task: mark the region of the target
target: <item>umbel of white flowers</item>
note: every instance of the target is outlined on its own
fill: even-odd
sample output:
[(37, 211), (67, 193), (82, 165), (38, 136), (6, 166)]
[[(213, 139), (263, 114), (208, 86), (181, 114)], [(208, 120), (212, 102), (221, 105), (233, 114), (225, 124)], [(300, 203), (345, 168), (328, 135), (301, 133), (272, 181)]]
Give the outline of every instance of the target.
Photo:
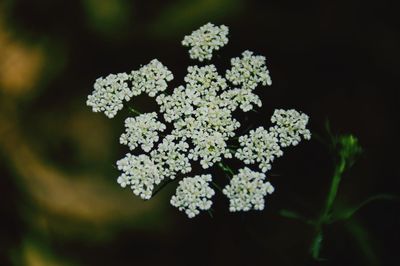
[[(275, 159), (282, 156), (284, 147), (297, 145), (302, 139), (311, 139), (310, 131), (306, 127), (309, 119), (307, 115), (292, 109), (288, 110), (276, 109), (270, 120), (272, 124), (269, 128), (259, 127), (242, 136), (238, 136), (237, 149), (228, 146), (227, 141), (235, 142), (236, 131), (241, 125), (233, 116), (233, 112), (239, 108), (245, 113), (263, 104), (254, 90), (259, 86), (264, 86), (272, 84), (265, 57), (246, 50), (240, 57), (231, 58), (231, 66), (223, 75), (219, 74), (216, 67), (212, 64), (201, 66), (189, 66), (183, 84), (171, 90), (167, 90), (168, 84), (174, 77), (170, 70), (156, 59), (137, 70), (126, 73), (112, 74), (96, 80), (93, 93), (87, 97), (87, 105), (95, 112), (103, 112), (108, 118), (113, 118), (132, 97), (144, 93), (154, 98), (159, 106), (159, 111), (125, 118), (125, 131), (120, 138), (120, 143), (129, 146), (130, 152), (117, 162), (117, 168), (122, 172), (116, 181), (123, 187), (130, 187), (134, 194), (144, 199), (150, 199), (156, 190), (168, 182), (191, 172), (193, 162), (198, 161), (205, 172), (216, 164), (229, 172), (230, 182), (220, 191), (229, 199), (229, 210), (233, 212), (264, 209), (266, 195), (273, 193), (274, 187), (267, 180), (266, 173), (270, 170)], [(210, 173), (181, 178), (176, 191), (170, 201), (172, 205), (185, 212), (190, 219), (203, 211), (211, 210), (214, 188), (219, 189)], [(214, 51), (218, 50), (228, 43), (228, 26), (218, 26), (208, 23), (184, 38), (182, 45), (190, 47), (189, 54), (192, 59), (203, 61), (210, 60)], [(246, 165), (234, 172), (224, 161), (235, 156)], [(167, 122), (171, 129), (167, 132)], [(254, 171), (248, 167), (259, 168)]]

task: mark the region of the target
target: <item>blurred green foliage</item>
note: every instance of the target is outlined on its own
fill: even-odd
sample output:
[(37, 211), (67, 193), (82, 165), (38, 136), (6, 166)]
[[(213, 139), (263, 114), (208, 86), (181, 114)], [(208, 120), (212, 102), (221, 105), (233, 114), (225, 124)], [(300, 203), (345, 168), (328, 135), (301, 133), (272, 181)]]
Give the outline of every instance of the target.
[(169, 37), (171, 36), (179, 38), (185, 34), (192, 31), (199, 26), (211, 21), (215, 22), (215, 23), (220, 21), (224, 18), (238, 14), (243, 6), (243, 0), (179, 0), (167, 6), (158, 12), (158, 17), (154, 19), (154, 21), (150, 22), (150, 31), (157, 36), (162, 37)]
[(97, 33), (103, 38), (116, 37), (120, 37), (121, 33), (129, 34), (129, 30), (130, 25), (134, 19), (132, 16), (133, 11), (132, 2), (125, 0), (83, 0), (82, 2), (84, 13), (85, 11), (85, 17), (89, 26), (93, 31)]

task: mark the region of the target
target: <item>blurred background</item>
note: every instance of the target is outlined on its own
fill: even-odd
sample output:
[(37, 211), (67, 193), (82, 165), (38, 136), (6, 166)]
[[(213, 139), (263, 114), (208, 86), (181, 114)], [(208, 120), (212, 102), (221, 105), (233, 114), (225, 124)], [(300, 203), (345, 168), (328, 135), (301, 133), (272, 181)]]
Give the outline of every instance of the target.
[[(394, 1), (314, 1), (190, 0), (165, 1), (91, 0), (74, 1), (46, 0), (37, 1), (1, 0), (0, 8), (0, 265), (315, 265), (308, 252), (314, 229), (298, 221), (279, 216), (280, 209), (295, 210), (309, 217), (315, 217), (320, 212), (328, 190), (334, 165), (328, 150), (315, 139), (288, 150), (285, 155), (274, 163), (270, 179), (277, 191), (267, 199), (266, 210), (234, 215), (227, 211), (228, 202), (221, 196), (216, 197), (214, 218), (204, 214), (191, 220), (170, 205), (169, 200), (175, 185), (168, 186), (151, 200), (144, 202), (116, 183), (118, 172), (112, 165), (128, 151), (118, 143), (126, 113), (121, 112), (112, 120), (99, 113), (92, 113), (85, 103), (96, 78), (111, 73), (131, 71), (157, 57), (176, 75), (176, 86), (183, 77), (187, 66), (194, 63), (180, 43), (184, 36), (205, 23), (225, 24), (230, 27), (230, 43), (217, 54), (216, 61), (217, 66), (227, 66), (230, 59), (247, 49), (266, 56), (274, 86), (256, 90), (263, 100), (263, 106), (256, 117), (259, 124), (266, 124), (275, 108), (296, 108), (311, 116), (310, 127), (314, 133), (323, 135), (323, 124), (329, 118), (333, 132), (355, 134), (364, 151), (352, 169), (344, 175), (335, 206), (353, 206), (373, 195), (381, 193), (399, 194), (398, 139), (398, 118), (399, 88), (397, 80), (400, 57), (400, 43)], [(322, 248), (323, 265), (399, 265), (398, 247), (400, 218), (399, 202), (377, 201), (363, 207), (352, 219), (326, 226)], [(139, 97), (132, 100), (136, 109), (144, 111), (155, 110), (154, 99)]]

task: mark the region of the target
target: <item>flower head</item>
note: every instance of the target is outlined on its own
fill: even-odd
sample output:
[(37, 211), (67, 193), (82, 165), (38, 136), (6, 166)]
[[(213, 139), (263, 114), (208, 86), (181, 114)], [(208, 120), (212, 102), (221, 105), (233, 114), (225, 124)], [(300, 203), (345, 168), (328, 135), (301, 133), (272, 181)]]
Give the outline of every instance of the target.
[(264, 56), (257, 56), (253, 55), (253, 52), (247, 50), (242, 53), (242, 58), (237, 57), (231, 59), (232, 68), (226, 71), (226, 79), (231, 82), (235, 85), (241, 85), (243, 88), (252, 89), (256, 88), (259, 84), (266, 85), (271, 85), (272, 81), (270, 77), (269, 72), (266, 66), (266, 60)]
[(132, 88), (136, 96), (143, 92), (147, 93), (151, 97), (153, 97), (160, 92), (166, 90), (167, 86), (167, 82), (173, 80), (173, 76), (172, 72), (159, 61), (157, 59), (153, 59), (150, 63), (140, 68), (139, 70), (131, 72)]
[(141, 197), (143, 199), (150, 199), (155, 185), (160, 183), (163, 178), (153, 161), (153, 160), (146, 155), (142, 154), (137, 156), (128, 153), (125, 157), (117, 162), (117, 168), (123, 172), (118, 178), (117, 181), (122, 187), (130, 186), (134, 194)]
[(250, 131), (248, 135), (240, 136), (239, 141), (241, 148), (238, 149), (235, 155), (238, 159), (242, 160), (246, 164), (252, 164), (256, 162), (259, 163), (259, 166), (263, 173), (271, 169), (271, 164), (275, 158), (283, 155), (278, 139), (275, 135), (262, 127)]
[(276, 125), (270, 128), (270, 130), (279, 140), (279, 142), (282, 147), (286, 147), (291, 145), (296, 146), (301, 140), (301, 136), (308, 141), (311, 137), (311, 133), (306, 127), (308, 123), (309, 117), (305, 114), (297, 111), (293, 109), (288, 110), (276, 109), (270, 121)]
[(185, 36), (181, 45), (190, 47), (189, 54), (191, 59), (198, 59), (199, 61), (210, 60), (212, 57), (212, 52), (219, 49), (228, 43), (228, 39), (227, 37), (229, 30), (225, 25), (216, 26), (211, 23), (207, 23), (201, 27), (197, 30), (193, 31), (191, 35)]
[(117, 74), (111, 74), (104, 78), (101, 77), (96, 80), (94, 84), (94, 90), (91, 95), (88, 96), (86, 104), (92, 107), (93, 112), (104, 112), (107, 117), (112, 118), (116, 115), (117, 112), (123, 108), (123, 102), (124, 100), (128, 101), (133, 95), (132, 91), (129, 87), (127, 82), (129, 78), (129, 75), (125, 73), (121, 73)]
[(170, 203), (181, 211), (185, 211), (185, 212), (189, 218), (192, 218), (200, 213), (200, 210), (209, 210), (212, 205), (212, 201), (210, 200), (215, 193), (213, 189), (209, 185), (212, 179), (211, 175), (208, 174), (204, 175), (197, 175), (193, 177), (187, 177), (180, 181), (175, 194), (171, 199)]
[(151, 151), (150, 155), (156, 166), (159, 170), (160, 174), (163, 178), (167, 178), (174, 179), (177, 173), (187, 173), (191, 171), (191, 165), (188, 158), (186, 154), (188, 150), (189, 146), (183, 139), (180, 139), (172, 135), (167, 135), (163, 140), (157, 147), (158, 148)]
[(167, 128), (164, 124), (156, 120), (157, 116), (155, 112), (150, 113), (142, 114), (134, 118), (130, 117), (125, 120), (126, 131), (121, 135), (120, 139), (120, 143), (123, 144), (128, 145), (131, 150), (134, 150), (139, 144), (141, 147), (145, 152), (149, 152), (153, 147), (154, 143), (159, 140), (158, 131), (163, 131)]
[(223, 135), (219, 132), (214, 132), (213, 134), (205, 133), (199, 134), (195, 136), (192, 136), (192, 141), (195, 147), (189, 151), (188, 157), (196, 161), (200, 158), (200, 163), (203, 169), (207, 169), (216, 163), (222, 160), (222, 157), (231, 158), (232, 156), (223, 137)]
[(260, 107), (262, 106), (262, 103), (258, 95), (254, 94), (251, 89), (245, 88), (237, 88), (225, 91), (221, 94), (221, 98), (225, 100), (226, 101), (224, 101), (229, 109), (233, 111), (237, 109), (237, 107), (238, 107), (245, 112), (247, 112), (253, 109), (253, 105)]
[(177, 87), (171, 95), (160, 95), (155, 99), (160, 106), (160, 111), (164, 113), (164, 117), (167, 122), (171, 122), (192, 115), (195, 109), (202, 106), (212, 103), (214, 103), (217, 97), (217, 92), (223, 90), (227, 87), (226, 80), (218, 74), (216, 67), (213, 64), (200, 67), (196, 66), (188, 66), (188, 72), (184, 79), (187, 85)]
[(265, 174), (253, 171), (246, 167), (239, 170), (239, 173), (233, 177), (228, 185), (223, 189), (223, 193), (227, 196), (230, 202), (229, 210), (232, 212), (243, 211), (248, 211), (252, 209), (257, 210), (263, 210), (265, 205), (264, 198), (267, 194), (270, 194), (274, 192), (274, 188), (269, 182), (265, 182)]
[[(111, 119), (122, 108), (124, 101), (129, 101), (132, 97), (145, 93), (156, 100), (161, 114), (170, 129), (160, 141), (160, 133), (167, 130), (166, 125), (158, 120), (158, 113), (154, 112), (142, 114), (125, 119), (125, 131), (120, 137), (120, 143), (126, 145), (133, 151), (140, 146), (144, 153), (137, 155), (129, 153), (116, 162), (121, 174), (116, 181), (123, 187), (129, 186), (134, 194), (144, 199), (150, 199), (156, 186), (165, 181), (176, 179), (192, 171), (192, 163), (198, 161), (203, 169), (209, 169), (217, 163), (227, 173), (234, 176), (222, 191), (229, 199), (229, 210), (233, 212), (264, 209), (266, 195), (273, 193), (274, 187), (266, 179), (265, 173), (269, 170), (274, 159), (283, 155), (282, 148), (291, 145), (296, 145), (302, 138), (309, 139), (311, 135), (307, 128), (308, 116), (293, 110), (276, 110), (270, 121), (275, 124), (267, 130), (261, 126), (238, 138), (239, 149), (234, 150), (237, 130), (241, 125), (233, 115), (238, 109), (247, 112), (262, 105), (261, 99), (254, 91), (258, 85), (271, 85), (271, 80), (264, 56), (256, 55), (246, 49), (240, 57), (231, 58), (231, 67), (221, 76), (214, 64), (188, 66), (183, 84), (173, 89), (171, 93), (165, 93), (169, 82), (174, 78), (170, 70), (156, 59), (129, 74), (125, 73), (113, 74), (96, 80), (93, 93), (87, 97), (87, 105), (91, 106), (94, 112), (103, 112)], [(211, 199), (215, 193), (210, 186), (212, 179), (210, 173), (182, 178), (170, 203), (191, 218), (199, 214), (201, 210), (210, 210), (212, 203)], [(218, 26), (208, 23), (183, 38), (182, 45), (189, 47), (189, 56), (200, 61), (210, 60), (214, 52), (228, 43), (228, 29), (225, 25)], [(247, 164), (257, 164), (261, 171), (257, 172), (245, 167), (235, 175), (229, 165), (224, 165), (224, 159), (233, 156)], [(134, 113), (140, 113), (132, 109)]]
[(193, 66), (189, 66), (187, 70), (188, 72), (184, 79), (185, 82), (202, 96), (206, 96), (211, 93), (213, 96), (215, 92), (225, 89), (227, 86), (225, 78), (221, 77), (218, 73), (216, 68), (212, 63), (211, 65), (201, 66), (203, 67)]

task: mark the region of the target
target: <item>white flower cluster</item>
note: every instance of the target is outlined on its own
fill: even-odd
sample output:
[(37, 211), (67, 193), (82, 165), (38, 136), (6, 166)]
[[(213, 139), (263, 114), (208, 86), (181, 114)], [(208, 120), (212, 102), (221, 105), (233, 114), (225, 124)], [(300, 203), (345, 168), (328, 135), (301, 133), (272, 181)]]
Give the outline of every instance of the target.
[(167, 135), (155, 150), (151, 151), (150, 156), (143, 154), (136, 156), (129, 153), (122, 159), (117, 162), (117, 168), (123, 172), (118, 179), (118, 183), (123, 187), (130, 186), (135, 195), (139, 196), (144, 199), (150, 199), (155, 185), (157, 185), (166, 178), (174, 179), (177, 173), (187, 173), (191, 171), (191, 166), (188, 159), (185, 155), (188, 149), (188, 144), (183, 141), (178, 141), (173, 135)]
[[(230, 183), (222, 190), (230, 202), (230, 211), (263, 210), (265, 196), (273, 192), (274, 188), (266, 180), (265, 172), (271, 169), (271, 165), (275, 158), (282, 156), (282, 148), (291, 145), (296, 145), (302, 138), (310, 139), (310, 131), (306, 128), (309, 117), (294, 110), (276, 110), (270, 121), (275, 124), (268, 130), (260, 127), (239, 138), (239, 147), (236, 151), (228, 144), (235, 136), (240, 124), (233, 116), (233, 112), (239, 108), (245, 112), (252, 110), (255, 106), (261, 106), (261, 99), (253, 92), (258, 85), (272, 85), (265, 57), (256, 55), (249, 51), (244, 51), (241, 56), (231, 59), (231, 68), (226, 71), (224, 76), (220, 75), (213, 64), (202, 66), (189, 66), (183, 84), (174, 89), (172, 93), (166, 94), (167, 83), (173, 79), (173, 74), (162, 63), (155, 59), (148, 64), (128, 74), (124, 73), (109, 76), (96, 80), (94, 93), (88, 97), (87, 103), (96, 112), (103, 112), (111, 119), (123, 106), (123, 100), (128, 101), (131, 97), (144, 93), (155, 98), (165, 121), (171, 124), (171, 131), (166, 132), (164, 137), (160, 138), (159, 133), (167, 130), (166, 125), (159, 120), (156, 112), (141, 114), (135, 117), (130, 117), (125, 120), (125, 131), (120, 138), (120, 143), (127, 145), (132, 152), (139, 146), (146, 154), (128, 154), (117, 162), (118, 169), (122, 172), (117, 181), (123, 187), (130, 187), (134, 194), (144, 199), (150, 199), (154, 193), (154, 189), (162, 182), (168, 182), (192, 171), (192, 163), (198, 161), (203, 169), (208, 169), (217, 163), (233, 176)], [(210, 210), (212, 203), (211, 199), (215, 192), (210, 186), (213, 178), (210, 174), (184, 178), (180, 181), (175, 194), (171, 199), (171, 204), (187, 214), (191, 218), (199, 214), (201, 210)], [(223, 25), (219, 27), (209, 23), (185, 37), (181, 44), (190, 47), (190, 57), (202, 61), (211, 59), (213, 51), (219, 49), (227, 43), (228, 28)], [(225, 158), (232, 158), (233, 154), (245, 164), (257, 164), (262, 172), (255, 172), (247, 167), (240, 169), (237, 175), (221, 161)]]
[(234, 89), (228, 90), (221, 94), (221, 96), (225, 101), (227, 103), (227, 107), (233, 111), (238, 107), (244, 111), (245, 112), (247, 112), (253, 109), (253, 104), (259, 106), (257, 107), (261, 107), (262, 103), (258, 95), (254, 94), (251, 89), (241, 88), (242, 89), (235, 88)]
[(253, 171), (246, 167), (239, 170), (239, 173), (232, 178), (229, 185), (228, 185), (223, 189), (223, 193), (229, 198), (230, 204), (229, 210), (232, 212), (243, 211), (248, 211), (252, 209), (257, 210), (263, 210), (265, 205), (264, 198), (267, 194), (272, 194), (274, 191), (274, 187), (268, 182), (264, 182), (266, 177), (265, 174)]
[(145, 92), (151, 97), (153, 97), (160, 92), (165, 91), (167, 87), (167, 82), (173, 80), (173, 76), (172, 72), (159, 61), (157, 59), (153, 59), (150, 63), (140, 68), (139, 70), (131, 72), (132, 88), (135, 95), (139, 95), (141, 92)]
[(261, 126), (255, 130), (251, 130), (248, 135), (241, 136), (239, 139), (239, 143), (241, 148), (236, 151), (235, 157), (241, 160), (246, 164), (254, 164), (255, 162), (259, 163), (259, 166), (263, 173), (271, 169), (271, 164), (275, 158), (279, 157), (283, 155), (281, 148), (279, 145), (279, 141), (273, 133), (269, 132)]
[(224, 25), (216, 26), (211, 23), (207, 23), (201, 27), (197, 30), (193, 31), (191, 35), (185, 36), (181, 45), (190, 47), (189, 54), (191, 59), (196, 59), (200, 61), (209, 60), (212, 58), (212, 52), (219, 49), (228, 43), (228, 39), (227, 36), (230, 30)]
[(217, 69), (213, 64), (201, 67), (195, 66), (188, 66), (188, 73), (184, 79), (186, 86), (180, 86), (174, 90), (174, 92), (170, 95), (161, 94), (155, 99), (160, 106), (160, 111), (164, 113), (164, 117), (167, 122), (175, 121), (183, 117), (189, 116), (193, 114), (195, 108), (205, 106), (208, 104), (217, 104), (212, 100), (218, 99), (217, 92), (226, 88), (227, 87), (226, 80), (217, 73)]
[(146, 152), (149, 152), (153, 147), (155, 142), (159, 141), (158, 131), (163, 132), (167, 127), (162, 123), (156, 120), (157, 118), (157, 113), (153, 112), (152, 113), (142, 114), (136, 117), (130, 117), (125, 120), (125, 124), (126, 130), (120, 137), (120, 143), (124, 144), (129, 146), (130, 150), (134, 150), (140, 143), (142, 149)]
[(266, 66), (266, 58), (263, 56), (254, 56), (252, 52), (247, 50), (242, 53), (242, 58), (237, 57), (231, 59), (232, 68), (226, 71), (226, 78), (235, 85), (240, 85), (244, 88), (253, 89), (260, 84), (264, 85), (271, 85), (272, 81)]
[(159, 170), (159, 174), (162, 179), (166, 178), (175, 179), (177, 173), (181, 173), (183, 174), (188, 173), (192, 170), (189, 160), (186, 155), (189, 148), (189, 146), (187, 142), (172, 135), (167, 135), (154, 151), (150, 153), (152, 159), (157, 166)]
[(112, 118), (116, 115), (117, 112), (123, 108), (123, 100), (128, 101), (133, 96), (133, 92), (129, 87), (127, 82), (129, 79), (129, 75), (125, 73), (120, 73), (118, 74), (111, 74), (104, 78), (101, 77), (96, 80), (94, 86), (94, 90), (92, 94), (88, 96), (86, 104), (92, 107), (93, 112), (104, 112), (107, 117)]
[(173, 93), (169, 96), (161, 95), (156, 98), (157, 102), (160, 106), (160, 111), (164, 113), (165, 120), (169, 122), (173, 122), (174, 128), (172, 134), (178, 137), (186, 139), (190, 139), (194, 146), (189, 152), (188, 158), (195, 161), (200, 160), (200, 163), (204, 169), (211, 167), (215, 163), (222, 159), (222, 157), (231, 158), (232, 156), (227, 147), (226, 141), (235, 135), (234, 131), (240, 126), (240, 123), (232, 117), (232, 110), (227, 107), (228, 99), (224, 98), (219, 93), (227, 88), (226, 80), (218, 74), (216, 67), (213, 65), (207, 65), (202, 67), (194, 66), (188, 67), (188, 73), (185, 77), (186, 86), (181, 86), (175, 89)]
[(223, 97), (230, 100), (229, 103), (229, 107), (234, 111), (238, 106), (245, 112), (252, 110), (254, 105), (261, 107), (262, 103), (258, 95), (253, 92), (258, 85), (271, 85), (272, 83), (266, 64), (266, 60), (264, 56), (257, 56), (253, 55), (253, 52), (247, 50), (242, 53), (242, 57), (231, 58), (231, 63), (232, 67), (226, 71), (225, 78), (235, 86), (240, 86), (237, 88), (224, 92)]
[(176, 191), (176, 194), (171, 198), (170, 203), (181, 211), (185, 211), (185, 212), (189, 218), (192, 218), (200, 213), (200, 210), (208, 210), (212, 207), (212, 202), (210, 199), (214, 196), (215, 192), (209, 185), (212, 180), (211, 175), (207, 174), (205, 175), (199, 175), (192, 177), (187, 177), (180, 181)]
[(134, 194), (141, 197), (143, 199), (150, 199), (155, 185), (159, 184), (163, 180), (160, 177), (159, 171), (151, 158), (147, 155), (143, 154), (137, 156), (127, 153), (125, 157), (117, 162), (117, 168), (123, 172), (118, 178), (117, 181), (122, 187), (130, 186)]
[(153, 59), (150, 63), (142, 67), (136, 71), (132, 71), (130, 75), (126, 73), (112, 74), (109, 75), (105, 78), (99, 78), (95, 81), (93, 93), (88, 96), (86, 104), (92, 107), (93, 112), (104, 112), (107, 117), (112, 118), (123, 108), (123, 101), (129, 101), (131, 97), (140, 95), (143, 92), (147, 93), (150, 97), (154, 97), (158, 93), (164, 91), (167, 87), (167, 82), (173, 80), (173, 74), (160, 62), (156, 59)]
[(280, 144), (283, 148), (291, 145), (296, 146), (301, 140), (301, 136), (308, 141), (311, 137), (311, 133), (306, 127), (308, 123), (309, 117), (305, 114), (297, 111), (293, 109), (287, 110), (277, 109), (271, 118), (271, 122), (277, 125), (270, 128), (270, 131), (274, 133), (279, 139)]

